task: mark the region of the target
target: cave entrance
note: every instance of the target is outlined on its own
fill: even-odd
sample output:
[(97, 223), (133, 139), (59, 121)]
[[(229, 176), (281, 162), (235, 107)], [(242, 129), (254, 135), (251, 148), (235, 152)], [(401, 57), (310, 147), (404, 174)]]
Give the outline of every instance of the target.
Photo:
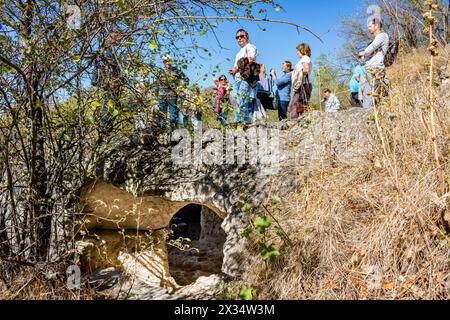
[(185, 286), (195, 282), (200, 276), (208, 276), (220, 273), (222, 268), (223, 260), (223, 246), (227, 237), (221, 226), (223, 221), (218, 215), (208, 208), (200, 205), (190, 204), (179, 211), (175, 214), (170, 223), (170, 236), (168, 241), (169, 270), (171, 275), (179, 285)]

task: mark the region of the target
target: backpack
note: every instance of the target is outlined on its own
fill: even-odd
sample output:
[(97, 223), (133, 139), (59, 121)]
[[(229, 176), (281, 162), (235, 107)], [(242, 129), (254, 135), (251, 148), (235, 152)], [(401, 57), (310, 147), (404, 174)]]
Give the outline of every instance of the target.
[(384, 63), (385, 67), (389, 67), (392, 66), (395, 61), (396, 58), (399, 50), (399, 41), (397, 40), (390, 39), (389, 41), (389, 45), (387, 51), (384, 55)]
[(295, 69), (292, 73), (292, 91), (295, 92), (299, 92), (301, 88), (303, 85), (303, 72), (296, 70)]

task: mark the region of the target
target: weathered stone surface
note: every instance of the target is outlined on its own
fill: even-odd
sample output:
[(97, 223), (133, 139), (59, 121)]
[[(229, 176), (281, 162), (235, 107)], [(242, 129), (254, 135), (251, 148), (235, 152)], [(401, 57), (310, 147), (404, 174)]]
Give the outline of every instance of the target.
[[(275, 165), (252, 164), (212, 165), (196, 164), (194, 160), (186, 165), (173, 164), (171, 151), (178, 142), (170, 142), (158, 136), (154, 137), (151, 132), (143, 134), (144, 139), (136, 139), (134, 135), (130, 139), (119, 138), (106, 156), (97, 173), (100, 180), (127, 192), (139, 201), (147, 200), (150, 207), (159, 205), (166, 200), (182, 204), (195, 203), (207, 206), (223, 218), (229, 214), (238, 211), (238, 200), (242, 191), (253, 196), (251, 200), (256, 206), (265, 199), (272, 180), (285, 179), (292, 181), (292, 173), (289, 169), (301, 165), (311, 169), (327, 162), (339, 160), (345, 162), (357, 161), (369, 147), (367, 136), (368, 119), (370, 111), (356, 109), (340, 113), (328, 114), (313, 111), (299, 121), (278, 123), (249, 129), (254, 131), (271, 129), (276, 131), (280, 138), (280, 149), (279, 162)], [(279, 187), (272, 192), (286, 192)], [(125, 200), (129, 208), (130, 199)], [(118, 194), (116, 200), (124, 196)], [(162, 209), (158, 207), (155, 212)]]
[[(372, 127), (369, 120), (370, 111), (356, 109), (334, 114), (311, 112), (298, 121), (290, 121), (253, 127), (245, 132), (249, 138), (248, 146), (252, 148), (259, 145), (252, 139), (270, 130), (278, 136), (273, 140), (267, 138), (260, 141), (259, 152), (267, 151), (271, 147), (280, 147), (275, 162), (265, 164), (263, 156), (255, 160), (256, 153), (248, 155), (246, 164), (206, 165), (194, 157), (190, 163), (178, 164), (173, 161), (172, 152), (184, 140), (170, 141), (169, 137), (148, 131), (128, 138), (117, 138), (97, 170), (98, 180), (88, 185), (83, 189), (81, 197), (86, 212), (92, 215), (86, 225), (88, 229), (118, 229), (153, 230), (167, 227), (171, 218), (182, 208), (190, 204), (200, 204), (223, 220), (222, 226), (226, 239), (223, 248), (223, 259), (222, 272), (230, 276), (237, 276), (245, 271), (244, 240), (240, 235), (249, 222), (241, 208), (243, 198), (258, 210), (272, 193), (281, 197), (295, 190), (300, 182), (296, 175), (338, 163), (350, 163), (363, 160), (370, 145), (368, 130)], [(207, 135), (203, 140), (203, 150), (210, 156), (227, 148)], [(201, 284), (183, 290), (193, 295), (200, 286), (211, 286), (211, 281), (209, 277), (196, 280)], [(167, 298), (160, 288), (152, 288), (154, 294), (144, 293), (140, 296)], [(240, 146), (235, 145), (237, 159), (242, 156)], [(165, 291), (183, 292), (176, 286)], [(137, 283), (151, 283), (142, 279), (140, 275)], [(210, 234), (204, 233), (203, 239), (212, 239)], [(219, 230), (208, 230), (213, 234)], [(168, 273), (163, 277), (171, 278)]]
[(214, 275), (207, 277), (201, 277), (193, 284), (178, 288), (177, 290), (173, 291), (163, 287), (153, 286), (143, 282), (138, 278), (131, 279), (123, 278), (121, 284), (114, 287), (111, 291), (111, 295), (122, 299), (137, 300), (208, 300), (221, 298), (224, 281), (220, 275)]

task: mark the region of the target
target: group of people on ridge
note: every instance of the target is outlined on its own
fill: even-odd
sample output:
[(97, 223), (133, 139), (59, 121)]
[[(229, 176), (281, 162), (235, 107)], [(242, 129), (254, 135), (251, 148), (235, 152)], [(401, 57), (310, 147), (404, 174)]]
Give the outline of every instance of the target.
[[(251, 124), (259, 120), (267, 118), (266, 110), (278, 110), (278, 120), (295, 119), (308, 110), (312, 89), (311, 77), (313, 66), (311, 59), (311, 50), (309, 44), (301, 43), (296, 47), (299, 60), (295, 66), (289, 61), (283, 61), (282, 66), (283, 74), (278, 76), (273, 68), (267, 75), (266, 65), (258, 63), (258, 51), (255, 45), (251, 43), (247, 30), (239, 29), (236, 34), (236, 40), (240, 48), (235, 58), (234, 66), (228, 72), (234, 79), (234, 84), (230, 85), (227, 76), (223, 75), (214, 80), (215, 86), (215, 101), (211, 107), (211, 111), (216, 119), (224, 126), (228, 125), (229, 113), (233, 113), (233, 122), (238, 123)], [(354, 68), (352, 77), (350, 81), (350, 99), (352, 107), (367, 108), (375, 106), (379, 97), (383, 94), (383, 88), (388, 82), (385, 75), (385, 59), (389, 46), (389, 36), (382, 29), (382, 22), (377, 18), (370, 20), (368, 27), (369, 32), (374, 36), (374, 40), (365, 50), (358, 53), (358, 65)], [(179, 106), (182, 94), (180, 88), (186, 88), (189, 80), (183, 72), (172, 65), (172, 60), (170, 56), (164, 56), (163, 61), (165, 67), (159, 75), (158, 98), (161, 115), (160, 124), (163, 129), (168, 123), (172, 128), (179, 127), (185, 127), (189, 119), (195, 129), (202, 118), (202, 112), (200, 106), (204, 103), (199, 90), (196, 86), (190, 104), (194, 106), (183, 112)], [(340, 101), (330, 89), (326, 88), (322, 92), (324, 99), (326, 112), (337, 112), (342, 109)], [(232, 107), (231, 100), (232, 95), (237, 103)], [(102, 123), (107, 124), (107, 117), (103, 116)]]

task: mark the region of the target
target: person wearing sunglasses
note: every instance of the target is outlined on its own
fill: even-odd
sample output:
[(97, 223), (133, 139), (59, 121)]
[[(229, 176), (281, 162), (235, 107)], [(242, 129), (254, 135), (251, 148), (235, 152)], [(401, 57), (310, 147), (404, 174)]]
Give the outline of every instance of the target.
[(228, 84), (227, 76), (223, 75), (218, 78), (220, 79), (214, 81), (217, 87), (216, 98), (215, 103), (214, 112), (216, 116), (222, 125), (223, 126), (227, 126), (227, 118), (230, 104), (230, 94), (231, 90)]
[(236, 81), (240, 81), (240, 76), (238, 66), (238, 61), (243, 58), (249, 58), (250, 64), (256, 61), (258, 53), (256, 46), (250, 43), (249, 35), (247, 31), (243, 29), (239, 29), (236, 34), (236, 40), (239, 46), (240, 46), (240, 50), (237, 54), (235, 60), (234, 66), (229, 71), (230, 74), (235, 77)]

